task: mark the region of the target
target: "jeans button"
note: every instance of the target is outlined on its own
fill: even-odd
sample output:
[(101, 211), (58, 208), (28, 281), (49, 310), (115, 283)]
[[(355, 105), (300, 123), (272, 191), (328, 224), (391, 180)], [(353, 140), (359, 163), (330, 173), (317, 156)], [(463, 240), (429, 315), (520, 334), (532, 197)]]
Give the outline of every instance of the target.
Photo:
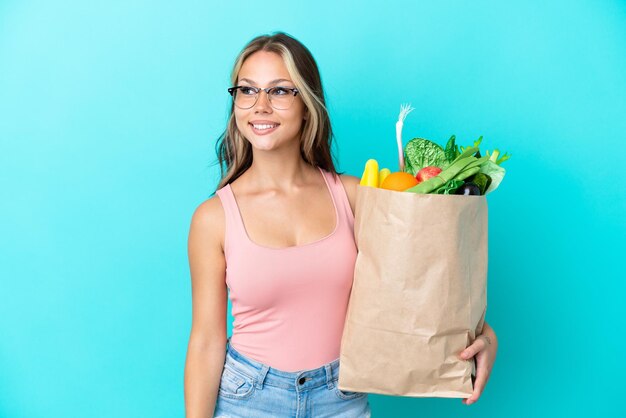
[(305, 377), (301, 377), (298, 381), (299, 384), (301, 385), (305, 383), (306, 379)]

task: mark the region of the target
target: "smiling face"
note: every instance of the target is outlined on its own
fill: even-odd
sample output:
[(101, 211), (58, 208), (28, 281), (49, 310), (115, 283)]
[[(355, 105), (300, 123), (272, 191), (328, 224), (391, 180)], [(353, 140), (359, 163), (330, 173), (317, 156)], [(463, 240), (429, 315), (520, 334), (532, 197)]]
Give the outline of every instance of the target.
[[(256, 104), (249, 109), (241, 109), (235, 106), (234, 111), (237, 128), (255, 149), (266, 150), (276, 149), (287, 144), (299, 143), (305, 112), (305, 106), (298, 94), (288, 109), (284, 110), (278, 110), (273, 108), (270, 103), (267, 94), (261, 90)], [(248, 57), (239, 71), (237, 85), (264, 88), (279, 86), (289, 88), (296, 88), (281, 56), (272, 52), (258, 51)]]

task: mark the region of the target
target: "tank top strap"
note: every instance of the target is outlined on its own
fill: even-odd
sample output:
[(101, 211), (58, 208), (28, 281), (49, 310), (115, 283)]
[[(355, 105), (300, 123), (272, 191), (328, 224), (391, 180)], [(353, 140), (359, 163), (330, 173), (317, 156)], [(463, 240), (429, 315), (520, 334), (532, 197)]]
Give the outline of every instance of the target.
[(224, 248), (225, 254), (228, 258), (229, 251), (232, 245), (238, 246), (239, 245), (245, 243), (246, 232), (240, 215), (238, 206), (231, 188), (230, 183), (215, 192), (220, 198), (225, 214), (225, 229)]
[(320, 169), (333, 195), (333, 198), (337, 207), (337, 210), (342, 221), (352, 229), (354, 224), (354, 217), (347, 194), (339, 175), (325, 170), (320, 167)]

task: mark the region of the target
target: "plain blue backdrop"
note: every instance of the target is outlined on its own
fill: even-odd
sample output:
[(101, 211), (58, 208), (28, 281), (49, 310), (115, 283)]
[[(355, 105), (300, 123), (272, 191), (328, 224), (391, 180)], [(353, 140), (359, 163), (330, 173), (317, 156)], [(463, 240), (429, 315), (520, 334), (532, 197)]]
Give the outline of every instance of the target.
[(277, 30), (289, 32), (310, 47), (321, 69), (337, 141), (338, 169), (360, 177), (365, 160), (373, 157), (392, 169), (397, 166), (394, 127), (400, 103), (411, 102), (416, 109), (406, 121), (404, 139), (419, 135), (442, 143), (453, 133), (463, 145), (483, 135), (485, 149), (499, 148), (514, 155), (504, 166), (508, 171), (500, 188), (488, 197), (490, 251), (487, 319), (497, 332), (501, 346), (491, 378), (478, 404), (467, 407), (458, 399), (422, 399), (371, 395), (374, 417), (475, 417), (626, 416), (623, 392), (626, 369), (623, 354), (625, 328), (624, 285), (626, 90), (626, 4), (622, 1), (508, 1), (369, 2), (320, 0), (313, 2), (108, 1), (104, 2), (1, 0), (0, 5), (0, 416), (14, 418), (103, 417), (183, 417), (183, 371), (191, 320), (191, 290), (186, 251), (188, 229), (193, 210), (213, 192), (219, 177), (213, 146), (227, 119), (229, 73), (235, 55), (252, 36)]

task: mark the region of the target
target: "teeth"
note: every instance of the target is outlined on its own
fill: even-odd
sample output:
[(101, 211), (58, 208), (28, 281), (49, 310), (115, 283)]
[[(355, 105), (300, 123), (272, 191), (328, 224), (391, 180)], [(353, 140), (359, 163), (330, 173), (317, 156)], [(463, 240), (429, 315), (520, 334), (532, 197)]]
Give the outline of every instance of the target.
[(273, 128), (277, 126), (278, 125), (260, 124), (253, 124), (253, 127), (258, 130), (263, 130)]

